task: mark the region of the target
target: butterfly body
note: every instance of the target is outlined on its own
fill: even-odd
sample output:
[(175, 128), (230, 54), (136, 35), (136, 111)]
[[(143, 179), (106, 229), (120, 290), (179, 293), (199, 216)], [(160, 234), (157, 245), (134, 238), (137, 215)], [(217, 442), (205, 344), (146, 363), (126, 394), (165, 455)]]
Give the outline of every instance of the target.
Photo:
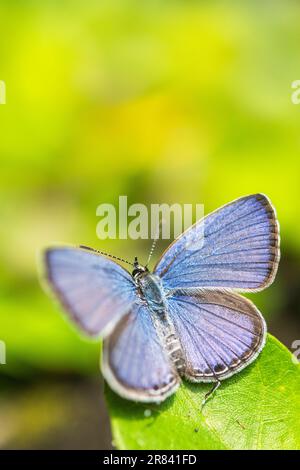
[(177, 335), (173, 324), (168, 315), (167, 308), (167, 297), (160, 278), (154, 274), (150, 272), (145, 267), (141, 266), (139, 273), (135, 268), (133, 278), (137, 287), (140, 299), (142, 303), (145, 302), (149, 309), (149, 314), (155, 327), (162, 344), (165, 349), (170, 360), (174, 365), (177, 371), (182, 375), (185, 365), (184, 356), (179, 339)]
[(70, 316), (88, 335), (104, 337), (102, 364), (103, 375), (111, 387), (120, 395), (127, 399), (144, 402), (161, 402), (176, 391), (183, 379), (195, 382), (213, 382), (217, 385), (254, 361), (264, 346), (266, 338), (266, 324), (261, 314), (252, 302), (238, 292), (256, 292), (265, 288), (273, 282), (279, 262), (279, 227), (274, 209), (268, 198), (261, 193), (240, 198), (222, 207), (199, 221), (175, 240), (163, 254), (152, 273), (135, 259), (132, 274), (102, 254), (93, 249), (67, 247), (49, 248), (45, 254), (46, 277), (54, 293)]
[(159, 277), (153, 274), (148, 271), (142, 273), (139, 277), (135, 277), (135, 282), (137, 286), (139, 295), (142, 300), (146, 302), (150, 310), (156, 315), (165, 316), (167, 307), (166, 301), (166, 297)]

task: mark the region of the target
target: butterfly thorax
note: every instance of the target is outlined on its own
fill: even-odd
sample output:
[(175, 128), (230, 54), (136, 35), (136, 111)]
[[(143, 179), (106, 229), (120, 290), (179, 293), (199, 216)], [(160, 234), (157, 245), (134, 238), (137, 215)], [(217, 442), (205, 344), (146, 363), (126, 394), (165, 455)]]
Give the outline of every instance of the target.
[(135, 282), (138, 288), (138, 293), (141, 299), (146, 302), (150, 310), (161, 315), (164, 315), (166, 311), (166, 301), (164, 291), (159, 277), (153, 274), (148, 271), (142, 273), (135, 278)]

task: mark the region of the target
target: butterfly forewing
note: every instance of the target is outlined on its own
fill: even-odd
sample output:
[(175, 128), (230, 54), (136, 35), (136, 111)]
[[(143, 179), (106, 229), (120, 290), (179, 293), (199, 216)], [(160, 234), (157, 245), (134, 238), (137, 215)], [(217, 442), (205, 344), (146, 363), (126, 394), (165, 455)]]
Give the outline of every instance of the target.
[(112, 388), (120, 395), (126, 398), (146, 402), (160, 402), (175, 391), (180, 383), (180, 379), (174, 366), (170, 361), (155, 328), (149, 308), (140, 302), (134, 304), (126, 316), (121, 319), (112, 333), (104, 340), (103, 351), (103, 361), (102, 368), (104, 376)]
[(279, 258), (279, 230), (274, 209), (267, 197), (261, 194), (257, 194), (238, 199), (226, 205), (207, 216), (189, 229), (170, 245), (159, 261), (154, 272), (162, 277), (164, 286), (168, 289), (187, 288), (191, 289), (207, 287), (212, 288), (229, 288), (241, 291), (260, 291), (272, 282), (277, 270)]
[(48, 249), (45, 253), (46, 276), (52, 289), (72, 319), (79, 324), (83, 331), (90, 335), (95, 336), (110, 330), (119, 318), (126, 313), (136, 298), (136, 288), (129, 273), (116, 263), (90, 250), (68, 247)]
[(265, 342), (266, 328), (264, 320), (257, 308), (247, 299), (230, 292), (214, 290), (207, 291), (203, 290), (196, 295), (179, 294), (170, 297), (168, 303), (168, 311), (180, 340), (185, 355), (186, 363), (184, 374), (186, 378), (196, 381), (212, 381), (225, 379), (243, 368), (257, 357)]

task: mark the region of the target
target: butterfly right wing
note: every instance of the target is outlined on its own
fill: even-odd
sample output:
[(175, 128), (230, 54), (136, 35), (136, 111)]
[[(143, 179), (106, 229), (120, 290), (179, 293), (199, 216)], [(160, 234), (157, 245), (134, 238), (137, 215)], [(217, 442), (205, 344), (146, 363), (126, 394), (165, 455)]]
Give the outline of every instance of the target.
[(137, 401), (159, 403), (176, 391), (180, 383), (180, 378), (174, 366), (169, 359), (163, 347), (154, 325), (149, 309), (145, 304), (136, 302), (124, 317), (122, 317), (110, 335), (105, 338), (103, 346), (102, 371), (105, 378), (113, 390), (124, 398)]
[(185, 367), (184, 376), (191, 381), (200, 382), (211, 382), (228, 378), (242, 369), (255, 360), (265, 344), (266, 336), (266, 324), (261, 314), (251, 301), (239, 295), (229, 291), (211, 290), (202, 289), (195, 294), (190, 295), (183, 291), (175, 293), (168, 298), (168, 312), (181, 343), (185, 358)]
[(65, 246), (46, 250), (44, 256), (45, 277), (54, 295), (60, 302), (71, 319), (86, 333), (91, 336), (105, 335), (111, 330), (120, 317), (126, 313), (136, 299), (136, 288), (129, 273), (118, 264), (90, 249), (76, 248)]
[(279, 245), (279, 227), (274, 208), (268, 198), (261, 193), (240, 198), (218, 209), (197, 222), (174, 241), (167, 249), (158, 262), (154, 270), (155, 274), (161, 277), (166, 290), (187, 289), (194, 293), (200, 288), (208, 288), (212, 289), (225, 288), (241, 292), (253, 292), (263, 290), (273, 282), (277, 271), (280, 256)]

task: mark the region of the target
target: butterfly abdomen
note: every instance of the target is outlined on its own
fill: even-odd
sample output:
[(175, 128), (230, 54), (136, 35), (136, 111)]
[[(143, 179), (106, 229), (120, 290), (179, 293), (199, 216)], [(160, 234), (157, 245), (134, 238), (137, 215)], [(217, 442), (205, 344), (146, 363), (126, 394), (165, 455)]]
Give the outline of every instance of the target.
[(166, 337), (165, 338), (165, 345), (168, 355), (171, 360), (171, 361), (175, 366), (178, 371), (178, 372), (183, 373), (183, 372), (185, 368), (185, 360), (180, 341), (175, 333), (176, 332), (172, 332)]
[(176, 332), (173, 324), (166, 314), (165, 317), (160, 317), (154, 320), (158, 334), (170, 360), (180, 374), (183, 374), (185, 369), (186, 363), (184, 355), (180, 341)]

